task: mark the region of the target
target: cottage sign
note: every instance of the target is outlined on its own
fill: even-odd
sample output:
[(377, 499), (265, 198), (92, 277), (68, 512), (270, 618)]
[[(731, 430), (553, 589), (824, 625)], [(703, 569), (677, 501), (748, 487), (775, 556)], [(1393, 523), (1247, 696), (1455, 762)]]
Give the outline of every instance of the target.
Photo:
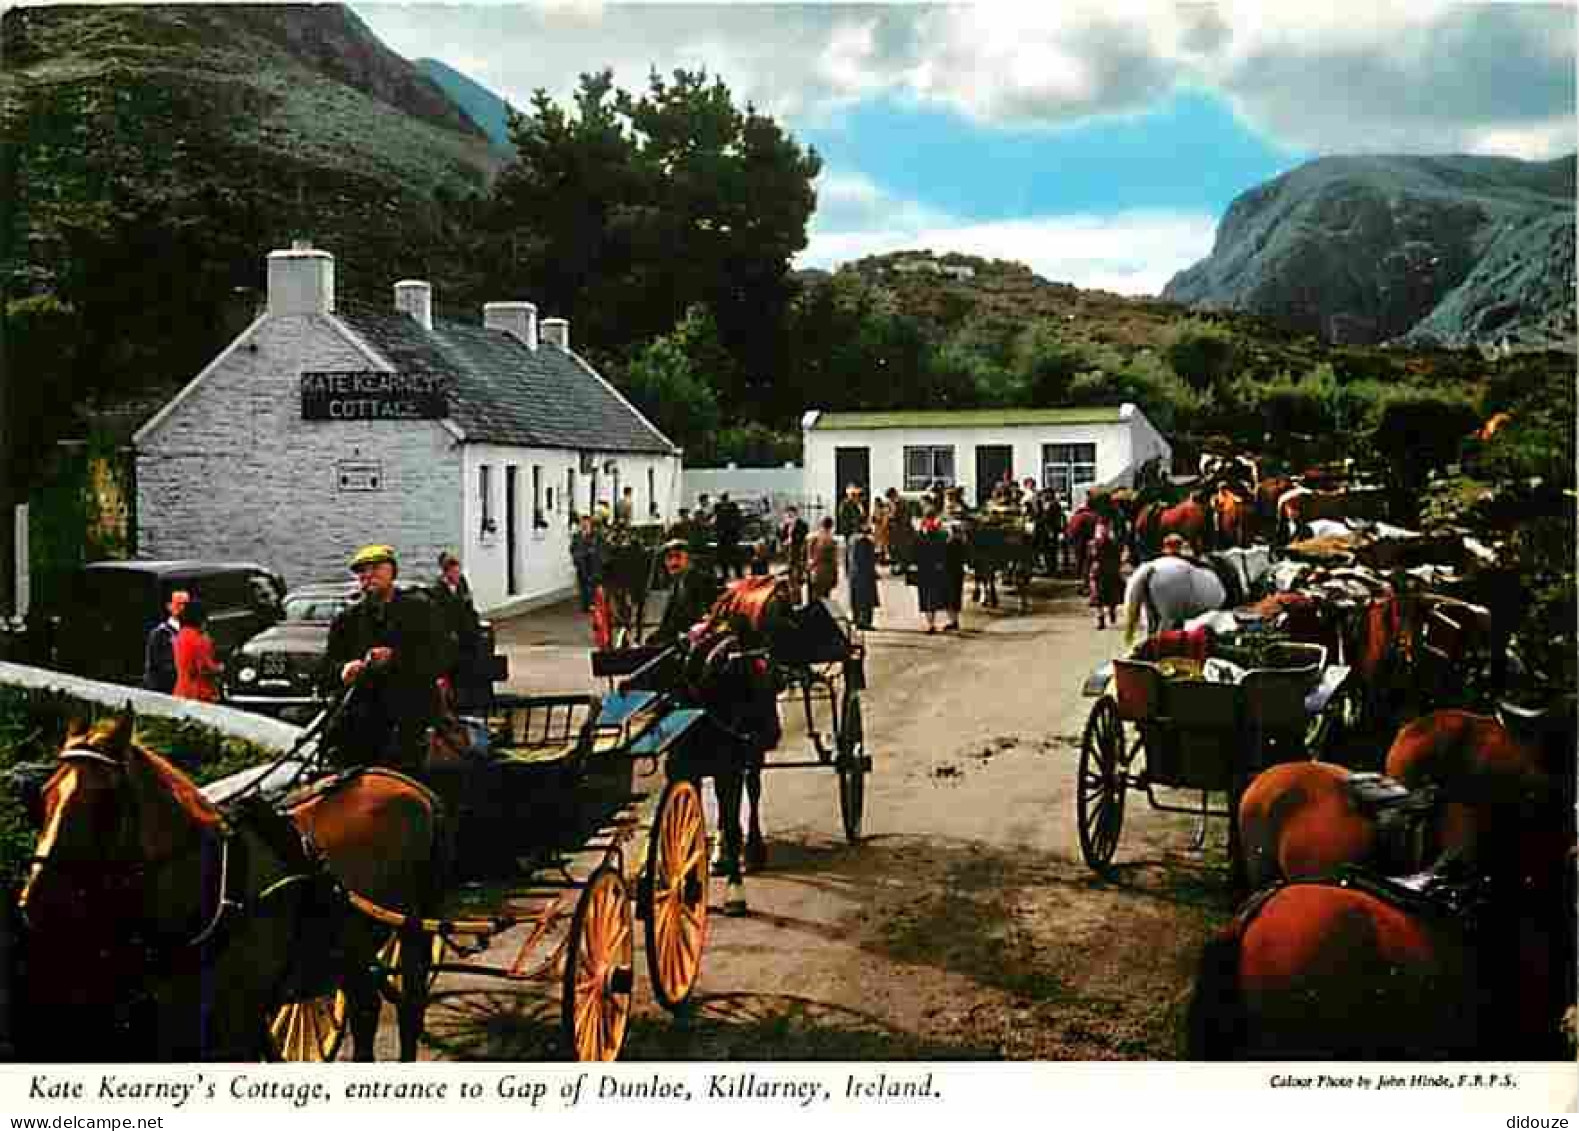
[(363, 371), (304, 371), (300, 377), (301, 412), (303, 420), (431, 420), (447, 418), (452, 380), (444, 375), (422, 372)]

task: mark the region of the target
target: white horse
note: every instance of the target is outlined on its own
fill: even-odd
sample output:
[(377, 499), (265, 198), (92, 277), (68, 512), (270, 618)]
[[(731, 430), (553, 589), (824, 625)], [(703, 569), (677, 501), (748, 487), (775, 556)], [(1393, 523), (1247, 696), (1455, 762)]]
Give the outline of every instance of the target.
[(1147, 636), (1163, 631), (1181, 629), (1188, 620), (1205, 612), (1223, 608), (1227, 602), (1227, 592), (1221, 580), (1212, 570), (1175, 555), (1165, 555), (1139, 566), (1131, 576), (1126, 590), (1125, 605), (1126, 640), (1133, 639), (1140, 616), (1144, 611)]

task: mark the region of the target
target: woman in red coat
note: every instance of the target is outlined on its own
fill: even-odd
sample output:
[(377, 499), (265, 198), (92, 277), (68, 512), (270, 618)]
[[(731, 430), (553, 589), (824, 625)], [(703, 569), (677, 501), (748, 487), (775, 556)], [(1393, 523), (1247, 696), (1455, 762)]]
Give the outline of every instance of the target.
[(213, 640), (204, 629), (207, 618), (206, 612), (199, 601), (191, 601), (182, 611), (179, 620), (181, 627), (174, 643), (174, 652), (178, 680), (172, 694), (176, 697), (217, 703), (221, 699), (218, 679), (224, 668), (216, 659)]

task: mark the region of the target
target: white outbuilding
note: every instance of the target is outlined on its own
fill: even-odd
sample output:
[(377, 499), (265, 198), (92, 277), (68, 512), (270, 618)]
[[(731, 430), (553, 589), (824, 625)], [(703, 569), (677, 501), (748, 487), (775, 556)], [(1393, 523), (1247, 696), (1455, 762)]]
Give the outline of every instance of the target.
[(805, 495), (838, 499), (851, 483), (873, 495), (894, 487), (906, 493), (924, 490), (934, 481), (964, 487), (967, 500), (982, 502), (1007, 472), (1020, 484), (1028, 477), (1078, 503), (1093, 486), (1128, 486), (1138, 468), (1153, 458), (1171, 462), (1171, 447), (1136, 405), (1017, 409), (919, 410), (840, 412), (808, 411), (803, 418)]
[(359, 545), (393, 544), (406, 574), (435, 576), (441, 550), (459, 555), (480, 611), (497, 617), (574, 591), (569, 539), (575, 516), (630, 492), (635, 523), (668, 523), (676, 514), (681, 483), (681, 451), (572, 349), (564, 319), (539, 320), (531, 302), (486, 303), (477, 324), (434, 318), (431, 285), (414, 279), (396, 282), (391, 307), (379, 311), (336, 304), (334, 259), (328, 252), (300, 244), (268, 255), (268, 304), (253, 323), (135, 434), (138, 554), (147, 558), (254, 559), (279, 571), (291, 585), (346, 577), (346, 561)]

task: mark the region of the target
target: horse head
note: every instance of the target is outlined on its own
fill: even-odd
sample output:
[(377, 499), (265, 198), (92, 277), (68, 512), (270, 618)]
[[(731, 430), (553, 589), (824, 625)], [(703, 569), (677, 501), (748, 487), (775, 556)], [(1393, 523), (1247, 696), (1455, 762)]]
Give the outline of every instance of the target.
[(91, 727), (76, 719), (68, 727), (56, 769), (40, 791), (40, 834), (18, 905), (31, 931), (68, 939), (91, 926), (136, 921), (151, 925), (187, 909), (166, 905), (163, 895), (191, 875), (177, 864), (201, 865), (193, 851), (203, 833), (223, 827), (223, 817), (189, 780), (165, 760), (134, 743), (135, 717), (129, 703), (122, 712)]

